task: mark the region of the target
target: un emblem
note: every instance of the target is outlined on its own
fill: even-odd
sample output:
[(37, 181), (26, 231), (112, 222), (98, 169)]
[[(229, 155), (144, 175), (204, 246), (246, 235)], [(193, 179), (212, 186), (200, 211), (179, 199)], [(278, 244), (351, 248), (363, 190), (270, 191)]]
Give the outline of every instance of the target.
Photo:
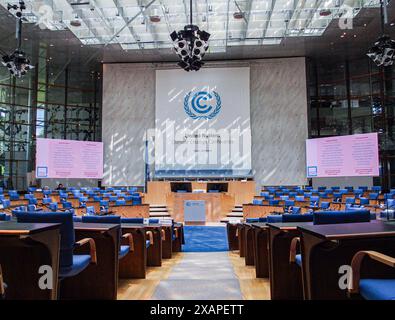
[(195, 119), (211, 119), (215, 117), (219, 113), (221, 109), (221, 99), (218, 93), (214, 91), (210, 92), (206, 91), (200, 91), (195, 93), (190, 92), (186, 95), (184, 99), (184, 109), (186, 113), (190, 118)]

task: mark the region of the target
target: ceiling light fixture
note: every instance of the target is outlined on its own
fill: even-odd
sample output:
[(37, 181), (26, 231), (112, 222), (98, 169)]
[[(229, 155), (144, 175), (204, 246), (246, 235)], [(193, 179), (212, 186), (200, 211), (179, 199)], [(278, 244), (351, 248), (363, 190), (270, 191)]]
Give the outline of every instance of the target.
[(207, 31), (199, 30), (199, 26), (193, 25), (192, 20), (193, 13), (192, 10), (192, 0), (190, 0), (190, 24), (185, 26), (183, 30), (178, 31), (173, 31), (170, 35), (171, 39), (173, 42), (174, 49), (177, 54), (182, 60), (177, 64), (186, 71), (198, 71), (205, 63), (201, 60), (204, 56), (208, 49), (208, 42), (210, 35)]
[(19, 5), (16, 4), (12, 5), (8, 4), (7, 8), (10, 12), (15, 11), (15, 15), (17, 19), (16, 24), (16, 30), (17, 48), (12, 54), (8, 55), (4, 55), (2, 58), (2, 64), (7, 67), (7, 68), (12, 75), (19, 78), (27, 73), (27, 71), (31, 70), (35, 66), (30, 65), (30, 60), (26, 56), (25, 52), (23, 52), (21, 48), (22, 38), (22, 18), (23, 12), (26, 8), (24, 1), (19, 1)]

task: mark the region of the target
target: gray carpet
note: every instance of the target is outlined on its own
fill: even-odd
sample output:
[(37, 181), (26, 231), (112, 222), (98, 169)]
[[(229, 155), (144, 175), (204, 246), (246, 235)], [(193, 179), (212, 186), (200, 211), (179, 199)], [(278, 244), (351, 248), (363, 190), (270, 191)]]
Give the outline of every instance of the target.
[(205, 253), (184, 253), (184, 257), (172, 270), (168, 279), (160, 281), (152, 298), (155, 300), (203, 300), (207, 299), (212, 300), (238, 300), (242, 299), (239, 282), (235, 274), (227, 252), (209, 252)]

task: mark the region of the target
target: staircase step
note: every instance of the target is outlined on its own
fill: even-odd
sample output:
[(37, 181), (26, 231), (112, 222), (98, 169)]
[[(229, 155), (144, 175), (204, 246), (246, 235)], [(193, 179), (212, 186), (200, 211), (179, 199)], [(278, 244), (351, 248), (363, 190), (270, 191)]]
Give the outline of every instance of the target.
[(167, 212), (167, 208), (166, 207), (164, 208), (150, 208), (149, 211), (152, 212)]
[(150, 217), (170, 217), (170, 214), (167, 212), (153, 212), (155, 213), (150, 213)]
[(226, 215), (228, 216), (226, 217), (233, 217), (242, 218), (243, 217), (243, 213), (239, 214), (241, 213), (230, 213)]

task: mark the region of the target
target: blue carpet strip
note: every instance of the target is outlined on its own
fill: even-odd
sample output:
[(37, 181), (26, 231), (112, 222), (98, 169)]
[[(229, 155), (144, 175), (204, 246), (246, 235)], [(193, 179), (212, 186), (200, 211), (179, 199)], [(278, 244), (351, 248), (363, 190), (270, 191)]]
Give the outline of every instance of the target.
[(226, 227), (218, 226), (184, 226), (184, 230), (185, 244), (182, 249), (183, 252), (214, 252), (229, 251), (227, 236)]

